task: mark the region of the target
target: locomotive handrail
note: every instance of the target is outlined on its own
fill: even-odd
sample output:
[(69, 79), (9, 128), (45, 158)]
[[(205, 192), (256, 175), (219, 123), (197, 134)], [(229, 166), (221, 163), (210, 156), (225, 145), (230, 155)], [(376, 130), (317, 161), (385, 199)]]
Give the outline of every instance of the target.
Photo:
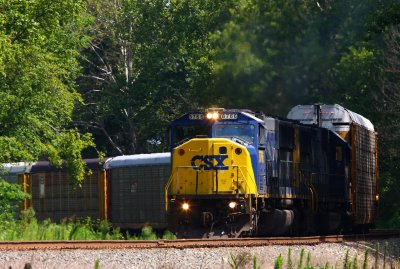
[[(238, 169), (240, 172), (242, 176), (242, 178), (245, 178), (245, 176), (243, 172), (242, 167), (237, 165), (232, 165), (234, 166), (227, 166), (229, 167), (238, 168)], [(257, 191), (257, 188), (254, 177), (251, 176), (248, 171), (249, 170), (245, 169), (247, 173), (248, 174), (249, 174), (250, 178), (253, 178), (253, 181), (252, 182), (254, 186), (253, 186)], [(244, 180), (242, 181), (246, 183), (245, 184), (249, 191), (250, 191), (250, 187), (247, 182), (248, 181)], [(237, 186), (237, 193), (239, 188)], [(238, 181), (237, 179), (237, 183), (238, 185)], [(246, 193), (246, 189), (245, 187), (245, 191)]]
[(165, 193), (165, 209), (167, 213), (168, 207), (168, 191), (171, 184), (174, 172), (175, 172), (176, 168), (174, 168), (173, 171), (172, 171), (168, 181), (167, 182), (164, 189)]

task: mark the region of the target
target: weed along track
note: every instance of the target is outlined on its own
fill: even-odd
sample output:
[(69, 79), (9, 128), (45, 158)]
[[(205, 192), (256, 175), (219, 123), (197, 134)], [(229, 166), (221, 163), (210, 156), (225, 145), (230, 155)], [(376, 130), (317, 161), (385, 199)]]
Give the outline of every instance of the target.
[(273, 245), (313, 245), (323, 243), (338, 243), (356, 241), (363, 241), (375, 239), (400, 238), (400, 231), (396, 230), (391, 231), (375, 230), (369, 234), (343, 235), (312, 236), (308, 237), (281, 237), (259, 238), (242, 238), (220, 239), (192, 239), (170, 240), (140, 240), (136, 241), (116, 240), (108, 240), (98, 241), (94, 240), (88, 241), (21, 241), (3, 242), (0, 243), (0, 251), (9, 250), (25, 251), (26, 250), (68, 250), (91, 249), (138, 249), (161, 248), (176, 248), (180, 249), (191, 248), (205, 248), (228, 247), (249, 247)]

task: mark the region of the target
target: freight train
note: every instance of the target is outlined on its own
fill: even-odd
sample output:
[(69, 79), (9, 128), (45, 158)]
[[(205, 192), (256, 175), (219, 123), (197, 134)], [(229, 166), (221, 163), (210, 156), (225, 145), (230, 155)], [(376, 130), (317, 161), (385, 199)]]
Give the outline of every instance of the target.
[(39, 222), (48, 219), (54, 222), (81, 220), (86, 218), (106, 220), (112, 223), (114, 227), (133, 230), (149, 225), (156, 229), (162, 229), (166, 228), (165, 213), (164, 186), (170, 175), (170, 153), (156, 153), (154, 154), (143, 154), (105, 158), (100, 163), (98, 159), (85, 159), (86, 167), (92, 171), (86, 174), (81, 187), (73, 186), (69, 172), (46, 162), (3, 164), (4, 169), (0, 170), (0, 177), (11, 183), (18, 183), (22, 185), (25, 192), (31, 194), (31, 199), (26, 199), (20, 206), (20, 210), (25, 210), (32, 207)]
[(171, 176), (166, 185), (165, 192), (168, 228), (176, 233), (178, 237), (236, 237), (243, 236), (324, 234), (351, 231), (365, 231), (372, 227), (377, 213), (379, 199), (377, 153), (377, 135), (371, 122), (365, 118), (338, 105), (295, 106), (289, 113), (287, 119), (269, 116), (247, 110), (219, 109), (215, 108), (187, 113), (171, 123), (170, 130), (172, 159)]
[(93, 172), (86, 175), (81, 188), (72, 186), (68, 172), (47, 162), (4, 164), (0, 177), (14, 183), (18, 183), (32, 196), (21, 204), (21, 210), (33, 207), (39, 220), (50, 219), (56, 222), (87, 217), (106, 220), (123, 229), (138, 229), (146, 225), (161, 229), (167, 228), (176, 233), (178, 237), (235, 237), (251, 235), (279, 235), (345, 232), (349, 230), (364, 231), (373, 226), (379, 203), (377, 152), (377, 134), (369, 120), (338, 105), (296, 106), (289, 113), (287, 119), (268, 116), (246, 110), (212, 109), (188, 113), (170, 123), (170, 137), (171, 153), (144, 154), (106, 158), (100, 162), (96, 159), (85, 160), (87, 167)]

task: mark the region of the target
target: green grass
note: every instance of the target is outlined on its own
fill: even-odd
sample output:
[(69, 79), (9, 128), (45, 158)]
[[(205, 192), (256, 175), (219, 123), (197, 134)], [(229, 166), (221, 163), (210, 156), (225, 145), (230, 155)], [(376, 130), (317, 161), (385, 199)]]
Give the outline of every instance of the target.
[[(160, 237), (148, 226), (143, 228), (140, 234), (131, 236), (127, 233), (124, 237), (119, 228), (114, 228), (106, 221), (92, 220), (89, 218), (83, 220), (69, 221), (65, 221), (59, 224), (53, 223), (48, 220), (44, 220), (43, 222), (39, 222), (36, 218), (33, 210), (28, 210), (21, 213), (21, 219), (14, 222), (0, 223), (0, 241), (25, 241), (48, 240), (121, 240), (125, 239), (134, 240), (156, 240)], [(166, 231), (162, 237), (163, 239), (168, 240), (176, 239), (175, 235), (168, 231)]]
[(274, 265), (274, 269), (282, 269), (283, 265), (283, 259), (282, 255), (279, 255), (276, 259)]
[(243, 252), (236, 254), (237, 255), (231, 253), (230, 256), (229, 264), (231, 267), (233, 269), (245, 268), (248, 267), (248, 263), (250, 259), (251, 255), (248, 253)]
[(100, 269), (100, 261), (98, 258), (95, 262), (95, 264), (94, 268), (96, 269)]
[[(338, 262), (333, 266), (327, 261), (324, 266), (318, 265), (314, 265), (311, 260), (311, 252), (308, 251), (305, 266), (304, 261), (305, 252), (303, 248), (300, 251), (300, 256), (297, 262), (297, 266), (293, 260), (291, 247), (289, 248), (286, 257), (283, 257), (281, 253), (275, 260), (274, 263), (274, 269), (289, 269), (293, 268), (302, 269), (344, 269), (360, 269), (358, 268), (368, 269), (370, 268), (368, 263), (369, 251), (368, 249), (365, 249), (363, 262), (361, 267), (358, 261), (358, 256), (357, 252), (353, 258), (350, 257), (349, 250), (347, 250), (344, 258), (342, 262)], [(395, 255), (391, 256), (395, 259), (392, 260), (390, 266), (388, 260), (389, 252), (388, 248), (389, 248), (387, 241), (384, 246), (383, 253), (383, 264), (382, 268), (397, 268), (396, 266), (400, 265), (400, 256), (397, 261)], [(379, 252), (380, 250), (379, 244), (375, 244), (375, 255), (374, 268), (379, 268), (379, 261), (381, 253)], [(257, 261), (256, 257), (254, 256), (253, 260)], [(236, 267), (231, 265), (232, 268), (238, 268)], [(256, 268), (260, 267), (258, 264)]]

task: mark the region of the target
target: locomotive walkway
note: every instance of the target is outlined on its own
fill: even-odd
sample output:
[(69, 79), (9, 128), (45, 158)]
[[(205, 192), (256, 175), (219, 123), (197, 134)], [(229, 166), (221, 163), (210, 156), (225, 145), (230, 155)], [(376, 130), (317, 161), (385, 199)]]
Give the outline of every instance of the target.
[(339, 243), (353, 241), (365, 241), (375, 239), (396, 238), (400, 238), (400, 230), (375, 230), (368, 234), (342, 235), (312, 236), (308, 237), (280, 237), (258, 238), (212, 239), (192, 239), (170, 240), (138, 240), (130, 241), (126, 240), (98, 241), (33, 241), (11, 241), (0, 242), (0, 251), (11, 250), (15, 251), (36, 250), (56, 250), (101, 249), (137, 249), (160, 248), (176, 248), (180, 249), (189, 248), (196, 248), (235, 247), (248, 247), (272, 245), (313, 245), (323, 243)]

